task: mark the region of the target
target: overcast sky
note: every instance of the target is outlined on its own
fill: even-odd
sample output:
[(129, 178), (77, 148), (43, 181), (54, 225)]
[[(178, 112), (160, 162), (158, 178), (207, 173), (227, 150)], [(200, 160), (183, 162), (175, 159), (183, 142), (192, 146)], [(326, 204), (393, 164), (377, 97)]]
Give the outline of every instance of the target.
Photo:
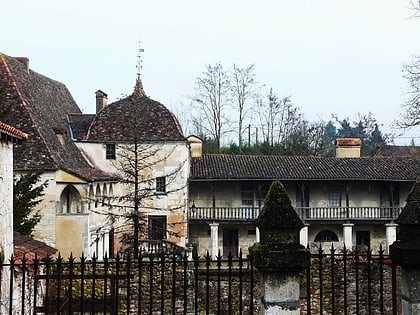
[[(311, 121), (322, 119), (329, 120), (333, 113), (343, 118), (372, 112), (385, 131), (389, 131), (392, 123), (401, 111), (406, 83), (402, 76), (402, 65), (410, 60), (410, 56), (420, 53), (420, 18), (410, 20), (409, 0), (317, 0), (268, 0), (256, 1), (216, 0), (210, 1), (188, 0), (137, 0), (115, 1), (79, 0), (67, 1), (45, 0), (32, 1), (16, 0), (0, 0), (2, 13), (0, 21), (0, 52), (12, 56), (29, 56), (31, 69), (66, 84), (81, 109), (86, 113), (93, 113), (95, 106), (95, 91), (100, 89), (108, 94), (109, 102), (132, 92), (135, 81), (139, 37), (144, 48), (142, 78), (146, 94), (173, 109), (188, 102), (186, 96), (193, 94), (195, 79), (205, 70), (205, 65), (220, 62), (228, 68), (235, 62), (240, 68), (255, 64), (256, 78), (258, 82), (274, 89), (280, 97), (291, 95), (293, 101)], [(420, 136), (419, 130), (413, 130), (405, 136)], [(409, 143), (410, 139), (400, 139), (399, 144)], [(420, 145), (420, 138), (415, 142)]]

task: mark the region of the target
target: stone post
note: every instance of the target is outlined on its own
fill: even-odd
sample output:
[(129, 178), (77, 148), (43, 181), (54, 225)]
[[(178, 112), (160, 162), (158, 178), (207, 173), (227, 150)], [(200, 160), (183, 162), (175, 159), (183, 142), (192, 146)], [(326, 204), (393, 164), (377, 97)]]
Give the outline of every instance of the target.
[(406, 201), (406, 205), (396, 221), (399, 226), (399, 239), (391, 245), (390, 250), (392, 261), (401, 266), (401, 293), (402, 315), (409, 315), (420, 314), (420, 182), (418, 179), (407, 197)]
[(260, 243), (256, 243), (251, 249), (253, 256), (255, 267), (260, 271), (261, 277), (261, 308), (262, 314), (273, 315), (300, 315), (300, 271), (308, 266), (309, 260), (309, 253), (304, 246), (299, 243), (299, 236), (301, 228), (305, 227), (292, 206), (284, 187), (280, 182), (273, 182), (267, 195), (264, 201), (264, 205), (256, 223), (260, 231)]

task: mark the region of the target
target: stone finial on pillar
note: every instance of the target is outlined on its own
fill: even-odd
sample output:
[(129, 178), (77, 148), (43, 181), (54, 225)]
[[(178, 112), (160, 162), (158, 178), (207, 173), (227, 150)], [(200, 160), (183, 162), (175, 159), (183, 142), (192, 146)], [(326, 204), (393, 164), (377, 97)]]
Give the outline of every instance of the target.
[(263, 314), (299, 314), (299, 303), (300, 297), (299, 284), (300, 280), (299, 276), (299, 272), (308, 266), (309, 260), (309, 253), (304, 246), (301, 245), (299, 240), (300, 230), (304, 225), (294, 209), (284, 187), (281, 183), (276, 181), (272, 184), (268, 193), (264, 201), (264, 205), (258, 218), (256, 224), (260, 231), (260, 243), (255, 244), (251, 249), (256, 267), (260, 271), (261, 275), (262, 297), (261, 296)]
[(420, 180), (418, 179), (412, 188), (406, 199), (406, 204), (401, 213), (396, 221), (398, 225), (399, 235), (399, 239), (393, 243), (390, 247), (391, 258), (396, 264), (401, 266), (401, 288), (402, 314), (409, 315), (419, 314), (420, 306), (420, 288), (419, 284), (420, 276), (420, 192)]

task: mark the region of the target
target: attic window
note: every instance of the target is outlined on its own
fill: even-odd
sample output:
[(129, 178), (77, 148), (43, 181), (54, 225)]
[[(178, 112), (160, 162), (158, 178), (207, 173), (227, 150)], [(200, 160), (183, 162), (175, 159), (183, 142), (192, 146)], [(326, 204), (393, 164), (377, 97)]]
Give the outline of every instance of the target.
[(156, 180), (156, 192), (159, 193), (165, 193), (166, 191), (166, 179), (163, 175), (163, 177), (157, 177)]
[(106, 144), (106, 159), (110, 160), (111, 158), (112, 160), (116, 159), (116, 153), (115, 144)]

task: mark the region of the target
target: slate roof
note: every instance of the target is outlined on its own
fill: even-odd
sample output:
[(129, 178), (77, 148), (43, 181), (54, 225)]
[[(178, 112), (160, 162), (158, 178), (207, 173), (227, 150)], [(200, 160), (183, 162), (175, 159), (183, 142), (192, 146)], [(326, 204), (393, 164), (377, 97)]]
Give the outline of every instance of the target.
[[(28, 67), (28, 58), (14, 58), (0, 53), (0, 86), (6, 86), (6, 102), (0, 103), (0, 109), (12, 104), (12, 111), (6, 118), (5, 122), (14, 126), (29, 135), (28, 140), (14, 148), (14, 168), (22, 170), (36, 168), (47, 170), (63, 169), (87, 180), (103, 180), (110, 179), (109, 175), (91, 167), (84, 158), (70, 137), (68, 129), (67, 113), (82, 113), (65, 85), (33, 71)], [(57, 134), (62, 134), (63, 143), (58, 139)]]
[(368, 180), (415, 181), (420, 175), (420, 159), (409, 157), (371, 157), (349, 158), (298, 156), (261, 156), (209, 154), (192, 160), (190, 175), (190, 181), (211, 180), (253, 180), (264, 179), (271, 180), (275, 179), (284, 180)]
[(41, 260), (50, 256), (57, 252), (58, 250), (44, 243), (45, 242), (38, 241), (28, 236), (26, 236), (16, 232), (13, 233), (14, 251), (14, 257), (15, 263), (21, 263), (24, 256), (27, 263), (32, 263), (36, 257), (37, 259)]
[[(136, 137), (138, 141), (186, 141), (179, 124), (174, 115), (163, 105), (145, 95), (142, 89), (136, 88), (133, 93), (129, 96), (106, 106), (96, 115), (87, 131), (85, 139), (89, 141), (108, 142), (133, 142), (133, 138)], [(76, 132), (79, 137), (79, 133)]]

